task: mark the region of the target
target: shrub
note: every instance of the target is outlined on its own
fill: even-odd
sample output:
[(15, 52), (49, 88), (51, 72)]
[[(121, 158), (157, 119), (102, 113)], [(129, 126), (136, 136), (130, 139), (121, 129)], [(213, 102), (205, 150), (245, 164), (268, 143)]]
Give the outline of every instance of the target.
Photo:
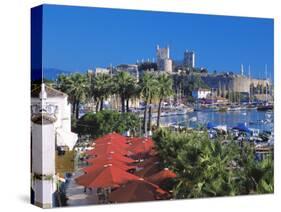
[(129, 130), (133, 133), (136, 132), (139, 127), (140, 123), (139, 117), (132, 113), (121, 113), (114, 111), (106, 110), (105, 110), (95, 113), (88, 113), (86, 114), (77, 121), (76, 128), (76, 132), (80, 135), (89, 135), (94, 138), (95, 138), (99, 137), (108, 133), (114, 132), (123, 133)]

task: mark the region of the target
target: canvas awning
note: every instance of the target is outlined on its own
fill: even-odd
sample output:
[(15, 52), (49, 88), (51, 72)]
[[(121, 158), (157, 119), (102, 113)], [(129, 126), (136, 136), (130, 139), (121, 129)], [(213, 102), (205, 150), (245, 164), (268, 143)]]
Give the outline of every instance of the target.
[(109, 199), (111, 202), (115, 202), (122, 203), (126, 202), (147, 201), (164, 199), (168, 199), (170, 196), (167, 192), (163, 190), (156, 185), (142, 179), (140, 179), (136, 180), (130, 181), (123, 186), (120, 187), (116, 190), (109, 194)]
[(74, 133), (70, 132), (68, 132), (60, 128), (57, 128), (56, 131), (56, 140), (57, 146), (66, 146), (71, 150), (72, 150), (76, 143), (78, 139), (78, 135)]

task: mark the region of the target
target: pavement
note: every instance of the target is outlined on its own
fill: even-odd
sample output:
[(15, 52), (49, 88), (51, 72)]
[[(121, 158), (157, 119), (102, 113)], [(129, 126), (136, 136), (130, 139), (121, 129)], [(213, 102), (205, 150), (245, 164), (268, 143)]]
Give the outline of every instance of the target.
[(71, 178), (70, 177), (66, 186), (66, 197), (68, 198), (67, 203), (68, 206), (76, 206), (87, 205), (98, 204), (98, 200), (97, 193), (96, 189), (89, 190), (88, 188), (86, 192), (84, 192), (84, 186), (79, 186), (81, 185), (76, 184), (75, 179), (76, 178), (82, 175), (84, 173), (83, 172), (79, 170), (76, 172), (74, 172)]

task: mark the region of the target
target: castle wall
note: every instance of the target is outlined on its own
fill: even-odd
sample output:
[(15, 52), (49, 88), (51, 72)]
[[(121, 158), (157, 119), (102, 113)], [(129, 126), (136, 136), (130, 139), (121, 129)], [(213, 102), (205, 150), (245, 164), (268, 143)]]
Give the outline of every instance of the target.
[(211, 88), (219, 89), (219, 88), (223, 89), (224, 88), (227, 90), (234, 92), (241, 92), (250, 93), (250, 87), (252, 83), (256, 88), (259, 85), (265, 86), (270, 84), (268, 80), (263, 80), (251, 79), (247, 77), (239, 75), (230, 76), (220, 75), (206, 75), (201, 77), (204, 82)]
[(241, 92), (250, 93), (250, 79), (246, 77), (242, 76), (238, 76), (233, 78), (232, 79), (232, 88), (234, 92)]

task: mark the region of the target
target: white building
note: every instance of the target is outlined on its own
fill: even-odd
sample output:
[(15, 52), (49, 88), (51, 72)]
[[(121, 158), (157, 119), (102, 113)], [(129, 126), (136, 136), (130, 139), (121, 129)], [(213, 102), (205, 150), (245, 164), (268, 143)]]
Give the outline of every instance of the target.
[(169, 73), (172, 73), (172, 60), (170, 58), (170, 52), (169, 47), (164, 48), (160, 48), (158, 44), (156, 50), (157, 63), (158, 69)]
[(189, 51), (187, 49), (184, 53), (184, 57), (183, 64), (184, 65), (189, 68), (194, 68), (195, 66), (195, 53), (193, 51)]
[(119, 72), (124, 71), (129, 73), (136, 78), (137, 82), (139, 79), (139, 74), (138, 65), (134, 64), (120, 64), (122, 65), (118, 65), (115, 67), (117, 72)]
[(110, 73), (110, 69), (98, 67), (95, 69), (95, 73), (96, 75), (99, 74), (109, 74)]
[(192, 97), (194, 97), (196, 99), (205, 99), (209, 96), (211, 95), (211, 90), (207, 89), (199, 88), (199, 89), (192, 91)]
[[(54, 123), (54, 125), (56, 133), (56, 145), (59, 146), (66, 146), (70, 149), (73, 149), (74, 145), (75, 145), (78, 138), (77, 134), (71, 132), (71, 105), (68, 101), (68, 95), (62, 92), (50, 87), (45, 85), (46, 84), (42, 84), (42, 88), (44, 88), (47, 96), (47, 101), (46, 99), (47, 104), (54, 105), (57, 107), (56, 114), (56, 120)], [(42, 103), (40, 97), (41, 88), (39, 85), (37, 89), (32, 90), (31, 95), (31, 105), (37, 105)]]
[(45, 208), (51, 208), (55, 206), (54, 198), (57, 187), (58, 178), (56, 174), (56, 163), (55, 165), (56, 146), (66, 146), (72, 150), (77, 140), (77, 135), (71, 132), (71, 113), (70, 106), (67, 95), (50, 87), (46, 86), (44, 83), (31, 91), (31, 118), (32, 122), (31, 127), (31, 173), (32, 202), (36, 205)]

